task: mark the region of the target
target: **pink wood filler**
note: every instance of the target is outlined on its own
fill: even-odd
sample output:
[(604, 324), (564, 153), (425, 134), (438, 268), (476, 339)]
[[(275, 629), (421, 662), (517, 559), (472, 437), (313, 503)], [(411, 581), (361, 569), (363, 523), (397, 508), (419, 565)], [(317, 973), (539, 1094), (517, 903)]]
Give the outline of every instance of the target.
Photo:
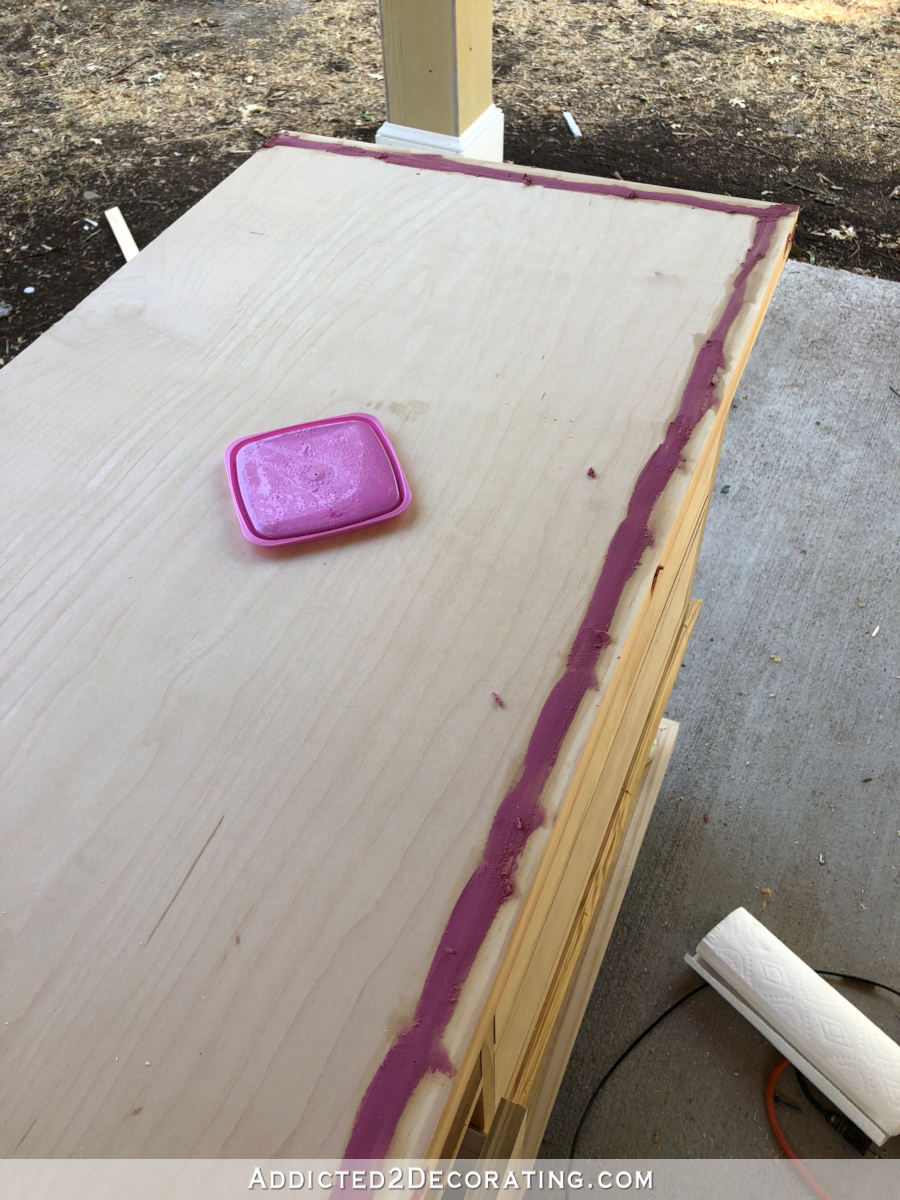
[(344, 1155), (344, 1159), (382, 1159), (388, 1154), (396, 1126), (417, 1086), (428, 1073), (454, 1074), (455, 1069), (442, 1045), (442, 1037), (478, 951), (504, 901), (513, 893), (519, 859), (531, 833), (545, 822), (540, 797), (575, 714), (587, 692), (597, 688), (596, 668), (600, 653), (609, 642), (608, 630), (626, 585), (654, 538), (650, 529), (651, 512), (676, 469), (690, 437), (704, 415), (717, 406), (716, 385), (725, 362), (724, 343), (744, 301), (748, 279), (769, 248), (777, 221), (797, 211), (792, 205), (771, 205), (763, 208), (713, 198), (603, 182), (559, 179), (435, 156), (320, 142), (280, 133), (265, 146), (288, 146), (354, 157), (371, 157), (388, 164), (456, 173), (554, 189), (664, 202), (756, 218), (755, 232), (722, 315), (697, 356), (678, 408), (662, 442), (640, 472), (625, 516), (613, 536), (587, 610), (570, 649), (566, 669), (545, 700), (528, 745), (520, 774), (495, 814), (480, 861), (462, 889), (435, 952), (411, 1024), (396, 1037), (363, 1096)]

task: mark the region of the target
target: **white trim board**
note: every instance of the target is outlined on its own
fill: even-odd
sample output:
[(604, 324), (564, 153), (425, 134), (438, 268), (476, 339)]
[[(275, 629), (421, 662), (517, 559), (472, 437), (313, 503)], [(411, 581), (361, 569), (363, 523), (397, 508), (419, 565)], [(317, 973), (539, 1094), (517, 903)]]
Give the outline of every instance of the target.
[(410, 150), (436, 151), (487, 161), (503, 161), (504, 116), (500, 108), (492, 104), (471, 125), (458, 136), (449, 135), (418, 128), (384, 122), (377, 132), (375, 140), (377, 144), (395, 146)]

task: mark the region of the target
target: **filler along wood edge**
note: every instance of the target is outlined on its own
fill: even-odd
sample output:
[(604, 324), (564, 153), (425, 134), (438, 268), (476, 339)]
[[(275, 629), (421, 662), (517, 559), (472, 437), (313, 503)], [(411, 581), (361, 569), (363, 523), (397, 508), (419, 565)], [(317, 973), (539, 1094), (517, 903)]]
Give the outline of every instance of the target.
[(462, 889), (436, 949), (411, 1023), (396, 1037), (368, 1087), (359, 1108), (345, 1152), (346, 1159), (378, 1159), (387, 1156), (400, 1118), (421, 1080), (430, 1073), (455, 1073), (441, 1040), (477, 954), (503, 903), (513, 894), (519, 861), (531, 834), (546, 821), (540, 798), (574, 717), (587, 693), (597, 687), (596, 669), (599, 655), (609, 642), (609, 627), (627, 584), (644, 553), (655, 542), (649, 523), (654, 507), (681, 462), (686, 445), (703, 417), (721, 403), (719, 384), (726, 365), (725, 343), (744, 306), (750, 277), (774, 245), (780, 222), (789, 220), (792, 229), (798, 209), (789, 205), (757, 203), (674, 191), (496, 167), (463, 160), (324, 141), (283, 133), (268, 141), (266, 147), (285, 146), (377, 160), (389, 165), (469, 175), (498, 181), (635, 200), (674, 203), (726, 214), (754, 217), (756, 228), (721, 316), (696, 357), (677, 410), (662, 442), (640, 472), (625, 517), (613, 536), (587, 610), (571, 644), (565, 670), (545, 700), (527, 748), (518, 778), (498, 806), (480, 861)]

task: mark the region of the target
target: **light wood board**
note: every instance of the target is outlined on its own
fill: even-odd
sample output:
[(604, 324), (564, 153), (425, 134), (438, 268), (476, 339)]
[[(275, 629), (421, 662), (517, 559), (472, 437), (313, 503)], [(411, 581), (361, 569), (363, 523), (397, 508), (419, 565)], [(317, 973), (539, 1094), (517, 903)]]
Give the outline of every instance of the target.
[[(9, 1155), (340, 1155), (367, 1084), (412, 1012), (449, 911), (478, 859), (497, 804), (514, 779), (542, 704), (557, 676), (639, 472), (665, 433), (698, 350), (721, 314), (753, 235), (754, 216), (560, 191), (285, 146), (261, 151), (0, 374), (3, 431), (3, 710), (0, 909), (1, 1030), (0, 1152)], [(326, 415), (368, 409), (384, 421), (413, 487), (414, 505), (393, 524), (291, 553), (257, 550), (242, 540), (227, 491), (221, 451), (234, 437)], [(531, 837), (511, 896), (485, 941), (444, 1039), (452, 1061), (463, 1055), (615, 660), (654, 568), (648, 551), (626, 590), (598, 668), (600, 688), (580, 706), (544, 794), (548, 826)], [(726, 345), (729, 370), (743, 351), (783, 255), (792, 219), (786, 216), (753, 276)], [(394, 1153), (420, 1153), (437, 1121), (452, 1081), (434, 1074), (419, 1087), (394, 1138)], [(713, 419), (708, 415), (652, 517), (660, 545)]]
[(417, 0), (381, 0), (380, 10), (388, 120), (393, 123), (453, 136), (463, 133), (491, 104), (492, 17), (490, 0), (440, 0), (424, 5)]

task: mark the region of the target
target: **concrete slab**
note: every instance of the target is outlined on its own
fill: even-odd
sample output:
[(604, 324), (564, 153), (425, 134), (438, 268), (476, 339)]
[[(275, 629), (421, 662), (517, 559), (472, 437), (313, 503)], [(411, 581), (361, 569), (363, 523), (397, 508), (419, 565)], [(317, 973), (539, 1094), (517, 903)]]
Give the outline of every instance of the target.
[[(546, 1136), (544, 1154), (564, 1157), (594, 1084), (633, 1038), (673, 1000), (699, 982), (681, 959), (710, 928), (738, 904), (749, 909), (812, 966), (859, 974), (900, 988), (900, 773), (896, 743), (900, 708), (900, 487), (900, 284), (790, 262), (787, 266), (736, 396), (694, 590), (706, 601), (667, 713), (681, 722), (681, 734)], [(595, 1157), (761, 1157), (780, 1153), (766, 1123), (762, 1091), (778, 1053), (709, 989), (672, 1014), (621, 1066), (589, 1112), (577, 1154)], [(781, 1110), (783, 1127), (800, 1155), (828, 1157), (854, 1153), (814, 1112), (786, 1073), (782, 1093), (804, 1111)], [(885, 993), (852, 987), (846, 993), (893, 1037), (900, 1039), (900, 1002)], [(899, 1138), (884, 1153), (900, 1158)]]

